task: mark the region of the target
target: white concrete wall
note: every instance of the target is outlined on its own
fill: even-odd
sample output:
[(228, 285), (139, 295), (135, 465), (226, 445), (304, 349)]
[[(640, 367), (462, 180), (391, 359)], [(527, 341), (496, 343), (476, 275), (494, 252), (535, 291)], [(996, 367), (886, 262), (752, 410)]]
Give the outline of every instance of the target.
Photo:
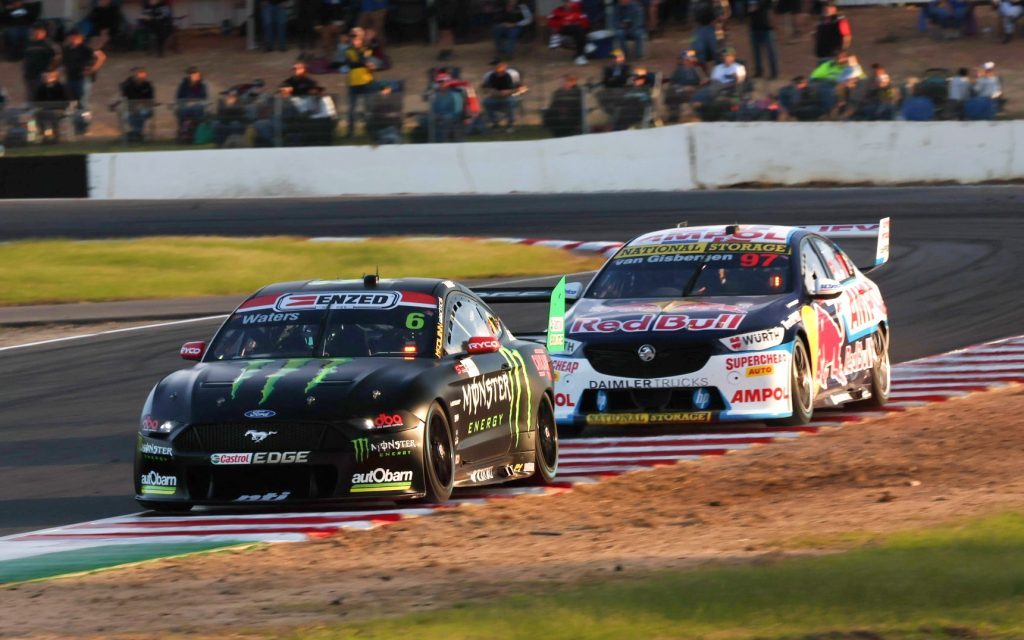
[(672, 191), (693, 189), (695, 185), (689, 175), (686, 128), (659, 129), (526, 142), (293, 148), (212, 150), (90, 155), (89, 162), (90, 195), (94, 198), (213, 198), (417, 194), (449, 194), (560, 193), (632, 190)]
[(893, 184), (915, 182), (975, 182), (1024, 178), (1024, 132), (1024, 122), (751, 123), (710, 123), (537, 141), (499, 143), (183, 151), (92, 155), (89, 159), (90, 195), (94, 198), (216, 198), (420, 194), (578, 193), (600, 191), (679, 191), (720, 188), (750, 183), (796, 185), (812, 182)]

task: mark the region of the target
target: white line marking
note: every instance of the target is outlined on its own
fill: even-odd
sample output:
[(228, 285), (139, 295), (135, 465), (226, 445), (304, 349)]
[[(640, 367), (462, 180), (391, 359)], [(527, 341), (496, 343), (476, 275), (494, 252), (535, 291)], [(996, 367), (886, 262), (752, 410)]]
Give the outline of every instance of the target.
[(51, 339), (4, 347), (0, 347), (0, 352), (10, 350), (75, 340), (119, 333), (130, 332), (203, 321), (226, 318), (227, 314), (208, 316), (180, 320), (170, 321), (148, 325), (116, 329)]

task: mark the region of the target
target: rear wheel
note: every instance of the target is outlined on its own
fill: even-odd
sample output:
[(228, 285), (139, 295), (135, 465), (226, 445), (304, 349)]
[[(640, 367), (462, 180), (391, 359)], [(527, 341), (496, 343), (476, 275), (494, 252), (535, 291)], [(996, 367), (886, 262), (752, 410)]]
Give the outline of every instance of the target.
[(813, 413), (813, 404), (814, 386), (808, 351), (802, 340), (799, 338), (795, 340), (791, 362), (790, 383), (790, 394), (792, 410), (792, 416), (771, 421), (774, 424), (785, 426), (795, 426), (807, 424), (811, 420)]
[(874, 337), (874, 344), (876, 359), (871, 371), (870, 391), (871, 397), (857, 403), (856, 406), (866, 408), (881, 408), (886, 404), (889, 396), (891, 385), (890, 360), (888, 346), (889, 342), (886, 332), (880, 327)]
[(537, 413), (537, 422), (534, 426), (535, 442), (535, 469), (534, 474), (529, 480), (530, 484), (548, 485), (553, 482), (557, 471), (558, 455), (558, 439), (559, 433), (555, 422), (553, 405), (549, 396), (545, 394), (542, 398)]
[(143, 508), (159, 512), (186, 512), (192, 509), (193, 505), (189, 503), (175, 502), (169, 502), (149, 501), (139, 500), (138, 503)]
[(446, 416), (440, 405), (435, 402), (428, 411), (425, 425), (423, 462), (425, 494), (422, 500), (428, 503), (442, 503), (447, 501), (451, 495), (454, 482), (454, 450), (450, 427)]

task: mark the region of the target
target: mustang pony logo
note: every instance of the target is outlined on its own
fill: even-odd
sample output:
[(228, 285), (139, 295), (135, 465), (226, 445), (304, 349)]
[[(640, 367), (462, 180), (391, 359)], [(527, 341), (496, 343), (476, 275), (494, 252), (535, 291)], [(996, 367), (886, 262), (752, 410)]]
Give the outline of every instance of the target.
[(265, 431), (247, 430), (244, 435), (250, 438), (255, 443), (259, 443), (265, 440), (272, 435), (274, 435), (278, 432), (274, 431)]

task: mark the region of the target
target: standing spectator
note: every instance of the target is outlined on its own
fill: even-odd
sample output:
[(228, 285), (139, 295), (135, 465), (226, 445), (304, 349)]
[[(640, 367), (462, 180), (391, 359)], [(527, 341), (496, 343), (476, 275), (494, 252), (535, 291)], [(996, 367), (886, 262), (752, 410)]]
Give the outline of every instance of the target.
[(728, 0), (696, 0), (693, 13), (697, 26), (694, 36), (693, 46), (702, 67), (706, 73), (710, 64), (721, 62), (721, 48), (720, 44), (722, 37), (721, 27), (730, 15)]
[(98, 71), (106, 61), (106, 54), (101, 50), (94, 50), (86, 44), (82, 33), (76, 29), (68, 33), (62, 53), (62, 58), (68, 91), (72, 100), (77, 101), (77, 110), (73, 120), (76, 133), (80, 135), (85, 133), (91, 120), (90, 105), (91, 88), (96, 80)]
[(515, 49), (521, 30), (532, 22), (533, 16), (528, 6), (519, 0), (505, 0), (503, 8), (495, 14), (495, 24), (493, 32), (496, 54), (496, 58), (509, 58), (513, 57)]
[(644, 9), (638, 0), (619, 0), (614, 8), (612, 29), (615, 34), (616, 47), (627, 52), (627, 41), (632, 40), (635, 45), (633, 58), (642, 59), (645, 53), (646, 35), (644, 19)]
[(299, 61), (293, 64), (292, 69), (292, 75), (285, 79), (282, 84), (292, 87), (292, 95), (299, 97), (304, 97), (310, 94), (313, 88), (317, 86), (317, 82), (312, 78), (308, 74), (307, 68), (304, 62)]
[(723, 58), (723, 62), (715, 66), (710, 77), (711, 82), (723, 87), (729, 87), (745, 83), (747, 75), (745, 66), (737, 62), (734, 49), (728, 48), (724, 53)]
[(436, 0), (437, 14), (438, 42), (439, 51), (437, 58), (440, 61), (446, 61), (450, 60), (453, 54), (454, 42), (454, 31), (457, 19), (457, 12), (458, 0)]
[(995, 63), (990, 61), (984, 63), (978, 71), (976, 80), (973, 87), (973, 95), (989, 98), (993, 100), (998, 101), (1002, 99), (1003, 92), (1000, 78), (996, 75), (995, 68)]
[(762, 50), (766, 51), (770, 70), (770, 79), (774, 80), (778, 77), (777, 56), (771, 19), (772, 0), (749, 0), (747, 7), (747, 14), (749, 18), (751, 44), (754, 56), (755, 68), (754, 78), (763, 78)]
[(262, 12), (263, 48), (266, 52), (273, 51), (275, 47), (281, 51), (286, 51), (286, 37), (288, 13), (286, 5), (287, 0), (263, 0)]
[(568, 74), (563, 77), (562, 86), (553, 93), (550, 104), (543, 114), (543, 124), (555, 137), (561, 137), (583, 133), (583, 98), (582, 91), (578, 86), (578, 81), (575, 75)]
[(1000, 16), (1004, 34), (1002, 42), (1005, 44), (1011, 41), (1015, 32), (1017, 22), (1024, 14), (1024, 8), (1019, 0), (995, 0), (995, 4), (997, 11)]
[(163, 58), (166, 42), (173, 30), (173, 16), (171, 8), (166, 0), (144, 0), (140, 25), (148, 31), (155, 45), (157, 55)]
[(302, 51), (313, 50), (316, 48), (316, 42), (317, 38), (316, 34), (315, 25), (319, 12), (320, 4), (319, 0), (294, 0), (295, 13), (297, 44)]
[(581, 0), (564, 0), (561, 4), (555, 8), (547, 18), (551, 33), (549, 47), (554, 48), (561, 46), (562, 38), (568, 38), (573, 41), (575, 53), (575, 64), (584, 66), (587, 62), (585, 50), (589, 20), (584, 12)]
[(32, 26), (30, 33), (29, 41), (25, 48), (25, 54), (22, 63), (22, 69), (25, 86), (25, 101), (32, 101), (42, 80), (42, 74), (47, 70), (56, 65), (58, 61), (58, 53), (55, 45), (48, 39), (46, 26), (42, 23), (37, 23)]
[(948, 79), (948, 89), (947, 102), (950, 115), (959, 119), (962, 115), (963, 106), (971, 96), (971, 82), (969, 76), (969, 70), (965, 67), (961, 67), (958, 71), (957, 75)]
[(155, 94), (153, 86), (148, 79), (148, 73), (144, 67), (136, 67), (132, 69), (132, 73), (120, 86), (122, 98), (125, 102), (125, 108), (122, 112), (129, 129), (127, 135), (128, 141), (143, 141), (143, 133), (146, 123), (153, 115)]
[(361, 0), (361, 12), (359, 16), (358, 26), (367, 31), (371, 31), (375, 34), (381, 45), (385, 44), (385, 32), (388, 4), (388, 0)]
[(97, 0), (96, 4), (88, 15), (87, 19), (91, 25), (91, 31), (87, 36), (99, 36), (101, 40), (97, 48), (104, 48), (108, 42), (117, 43), (125, 21), (123, 14), (119, 5), (115, 4), (110, 0)]
[(626, 87), (629, 80), (633, 74), (631, 66), (626, 61), (625, 53), (620, 49), (613, 50), (613, 62), (606, 66), (603, 71), (602, 86), (606, 88), (621, 88)]
[(208, 89), (200, 71), (197, 67), (192, 66), (186, 69), (186, 75), (179, 84), (176, 94), (176, 116), (180, 126), (186, 121), (200, 121), (205, 117), (206, 109), (206, 101), (208, 97)]
[(679, 122), (682, 105), (689, 102), (695, 92), (704, 82), (701, 76), (699, 64), (695, 50), (691, 50), (683, 53), (679, 56), (676, 67), (668, 81), (668, 86), (665, 96), (665, 103), (668, 108), (668, 120), (672, 123)]
[(852, 32), (849, 21), (843, 15), (838, 13), (837, 7), (832, 1), (824, 6), (823, 13), (816, 28), (814, 53), (820, 59), (835, 57), (839, 52), (848, 50), (852, 41)]
[(494, 69), (486, 74), (482, 86), (485, 94), (484, 107), (488, 119), (492, 127), (497, 128), (500, 116), (504, 114), (507, 122), (506, 129), (509, 133), (514, 131), (515, 117), (515, 112), (518, 106), (518, 96), (525, 92), (525, 88), (522, 84), (520, 74), (515, 70), (509, 68), (507, 63), (499, 60), (495, 65)]
[(430, 142), (458, 142), (462, 140), (462, 126), (464, 117), (464, 106), (462, 93), (452, 87), (452, 77), (446, 73), (440, 73), (436, 79), (436, 87), (430, 101), (430, 117), (432, 121), (432, 127), (430, 131)]
[(791, 43), (795, 41), (799, 38), (800, 34), (802, 8), (803, 0), (779, 0), (776, 6), (776, 13), (782, 16), (787, 29), (787, 40)]
[(33, 105), (36, 109), (36, 119), (44, 139), (53, 142), (59, 142), (60, 137), (59, 128), (60, 120), (66, 115), (69, 104), (69, 96), (67, 88), (59, 81), (59, 71), (55, 68), (50, 68), (42, 74), (42, 82), (38, 87), (33, 97)]
[(348, 89), (349, 93), (348, 110), (348, 129), (347, 134), (350, 138), (354, 136), (357, 111), (357, 106), (361, 104), (365, 110), (367, 97), (374, 91), (374, 74), (375, 64), (369, 60), (372, 52), (365, 42), (363, 29), (355, 28), (350, 31), (350, 46), (345, 51), (345, 60), (348, 67)]

